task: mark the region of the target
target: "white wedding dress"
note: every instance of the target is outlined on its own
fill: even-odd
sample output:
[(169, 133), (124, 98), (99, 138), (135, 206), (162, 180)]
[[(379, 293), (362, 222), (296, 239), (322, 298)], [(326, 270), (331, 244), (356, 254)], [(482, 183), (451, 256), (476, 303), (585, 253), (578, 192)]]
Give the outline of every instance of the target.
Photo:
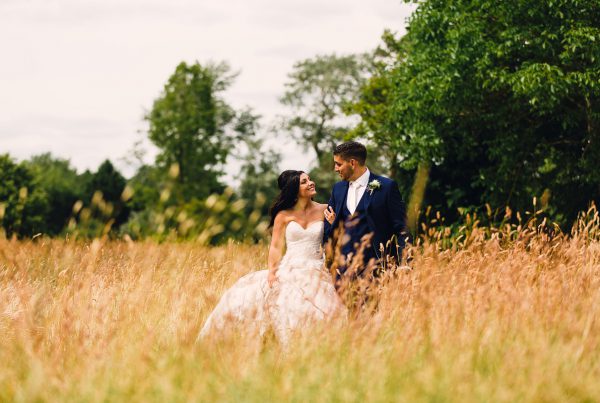
[(263, 336), (268, 329), (272, 328), (277, 338), (283, 345), (287, 345), (290, 337), (295, 331), (308, 328), (311, 323), (336, 317), (346, 317), (347, 311), (332, 283), (331, 276), (324, 267), (321, 249), (321, 241), (323, 233), (323, 221), (312, 222), (306, 229), (294, 220), (286, 226), (285, 235), (287, 250), (278, 267), (277, 280), (271, 288), (267, 283), (268, 269), (250, 273), (239, 279), (222, 297), (217, 305), (207, 319), (199, 334), (198, 340), (209, 334), (219, 334), (231, 328), (241, 329), (244, 334)]

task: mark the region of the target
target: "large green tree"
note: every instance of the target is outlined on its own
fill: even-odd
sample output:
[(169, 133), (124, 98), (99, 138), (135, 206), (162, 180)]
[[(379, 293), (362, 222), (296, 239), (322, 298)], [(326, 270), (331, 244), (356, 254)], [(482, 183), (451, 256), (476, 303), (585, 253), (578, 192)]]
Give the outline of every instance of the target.
[(14, 236), (24, 237), (47, 232), (46, 216), (50, 208), (45, 192), (36, 184), (33, 175), (24, 163), (17, 164), (8, 154), (0, 155), (0, 221), (6, 236)]
[(76, 202), (83, 198), (84, 191), (82, 182), (77, 173), (68, 160), (54, 157), (49, 153), (46, 153), (34, 156), (24, 163), (30, 171), (33, 176), (35, 184), (46, 193), (50, 208), (44, 220), (45, 226), (45, 233), (52, 235), (57, 235), (63, 230), (73, 212), (73, 207)]
[[(482, 206), (487, 202), (496, 207), (511, 206), (520, 210), (529, 209), (533, 196), (543, 196), (544, 206), (558, 218), (568, 223), (590, 201), (600, 199), (600, 175), (595, 166), (600, 157), (600, 3), (590, 0), (558, 0), (554, 1), (514, 0), (499, 2), (479, 0), (463, 1), (427, 1), (421, 1), (409, 22), (407, 35), (394, 43), (388, 39), (396, 59), (372, 79), (363, 95), (361, 116), (374, 137), (395, 153), (399, 170), (414, 171), (419, 164), (432, 166), (425, 201), (451, 213), (459, 206)], [(379, 116), (379, 122), (367, 122), (371, 116)]]
[(194, 198), (206, 198), (209, 194), (224, 189), (218, 178), (222, 175), (223, 166), (230, 152), (234, 136), (227, 126), (234, 118), (235, 114), (231, 107), (221, 97), (222, 92), (230, 86), (235, 75), (230, 73), (230, 68), (226, 63), (201, 65), (197, 63), (189, 64), (182, 62), (177, 67), (165, 85), (161, 94), (154, 102), (152, 109), (146, 116), (149, 126), (149, 138), (160, 150), (156, 162), (166, 171), (175, 164), (178, 170), (177, 180), (179, 186), (175, 190), (184, 201)]

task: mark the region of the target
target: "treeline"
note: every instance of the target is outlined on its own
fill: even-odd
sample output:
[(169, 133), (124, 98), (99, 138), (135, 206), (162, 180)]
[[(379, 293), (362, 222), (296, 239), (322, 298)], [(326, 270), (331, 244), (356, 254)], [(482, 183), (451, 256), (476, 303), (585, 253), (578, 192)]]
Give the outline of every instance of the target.
[[(477, 214), (482, 219), (495, 222), (516, 219), (511, 211), (523, 212), (533, 209), (568, 229), (578, 213), (600, 199), (600, 45), (600, 4), (595, 0), (508, 0), (501, 3), (481, 0), (450, 2), (423, 0), (409, 20), (407, 34), (401, 37), (388, 30), (383, 34), (381, 43), (372, 53), (357, 55), (321, 55), (295, 63), (280, 99), (289, 112), (264, 126), (252, 109), (234, 110), (221, 95), (236, 80), (227, 64), (179, 64), (147, 114), (148, 138), (161, 150), (153, 164), (141, 165), (134, 176), (126, 181), (108, 161), (94, 173), (77, 174), (66, 161), (43, 155), (17, 164), (5, 155), (0, 168), (0, 213), (5, 234), (22, 236), (70, 234), (74, 236), (191, 237), (210, 243), (230, 238), (258, 239), (264, 235), (268, 204), (275, 192), (280, 153), (265, 146), (267, 136), (277, 136), (280, 145), (293, 140), (312, 152), (316, 158), (310, 173), (324, 191), (336, 180), (331, 167), (331, 148), (340, 141), (355, 138), (366, 142), (370, 150), (369, 167), (396, 179), (409, 205), (409, 218), (414, 231), (424, 216), (421, 211), (438, 211), (448, 225), (460, 221), (462, 215)], [(224, 165), (233, 158), (241, 161), (240, 188), (231, 191), (222, 182)]]
[(270, 178), (261, 171), (260, 177), (270, 183), (257, 183), (250, 174), (257, 172), (255, 165), (244, 166), (249, 175), (237, 192), (218, 183), (205, 198), (186, 194), (191, 191), (180, 184), (178, 164), (174, 164), (166, 171), (155, 165), (141, 167), (133, 178), (126, 180), (109, 160), (104, 161), (95, 172), (86, 171), (80, 174), (65, 160), (46, 153), (18, 163), (8, 155), (0, 155), (0, 172), (2, 179), (0, 186), (0, 217), (2, 221), (1, 235), (10, 237), (65, 236), (73, 238), (92, 238), (104, 236), (138, 239), (148, 237), (159, 239), (193, 237), (205, 243), (216, 243), (225, 239), (260, 240), (266, 233), (265, 217), (268, 212), (268, 198), (273, 197), (272, 183), (276, 180), (275, 166), (267, 166), (273, 172)]
[(56, 158), (47, 153), (30, 158), (18, 164), (7, 155), (0, 155), (0, 172), (2, 176), (0, 187), (0, 214), (5, 235), (32, 236), (40, 233), (53, 236), (62, 234), (67, 228), (73, 230), (79, 221), (87, 223), (85, 227), (79, 226), (78, 230), (90, 235), (101, 233), (106, 225), (117, 227), (127, 221), (131, 209), (127, 203), (126, 180), (114, 167), (110, 161), (105, 161), (94, 173), (87, 171), (79, 175), (67, 160)]

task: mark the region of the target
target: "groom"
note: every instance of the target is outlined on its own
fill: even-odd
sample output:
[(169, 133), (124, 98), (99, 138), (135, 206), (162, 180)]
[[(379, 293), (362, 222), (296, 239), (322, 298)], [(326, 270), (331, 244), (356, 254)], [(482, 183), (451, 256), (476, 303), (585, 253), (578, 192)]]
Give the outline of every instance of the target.
[[(356, 256), (364, 236), (371, 237), (364, 248), (362, 268), (357, 271), (358, 277), (364, 277), (367, 265), (383, 263), (382, 258), (392, 256), (398, 264), (402, 264), (402, 251), (411, 237), (406, 224), (406, 209), (395, 181), (372, 173), (366, 165), (367, 151), (364, 145), (351, 141), (336, 146), (334, 150), (334, 168), (342, 180), (334, 185), (325, 215), (324, 245), (329, 241), (341, 243), (341, 253), (347, 261), (349, 256)], [(349, 262), (344, 262), (337, 268), (336, 283), (340, 282), (349, 266)], [(342, 239), (335, 240), (336, 235)]]

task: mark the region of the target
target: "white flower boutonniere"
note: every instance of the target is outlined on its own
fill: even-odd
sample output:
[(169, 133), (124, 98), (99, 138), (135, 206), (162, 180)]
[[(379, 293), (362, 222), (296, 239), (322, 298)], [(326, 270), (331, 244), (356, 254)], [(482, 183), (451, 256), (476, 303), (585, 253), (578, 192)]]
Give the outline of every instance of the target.
[(381, 183), (377, 180), (373, 180), (368, 184), (367, 188), (371, 196), (373, 193), (373, 192), (381, 187)]

